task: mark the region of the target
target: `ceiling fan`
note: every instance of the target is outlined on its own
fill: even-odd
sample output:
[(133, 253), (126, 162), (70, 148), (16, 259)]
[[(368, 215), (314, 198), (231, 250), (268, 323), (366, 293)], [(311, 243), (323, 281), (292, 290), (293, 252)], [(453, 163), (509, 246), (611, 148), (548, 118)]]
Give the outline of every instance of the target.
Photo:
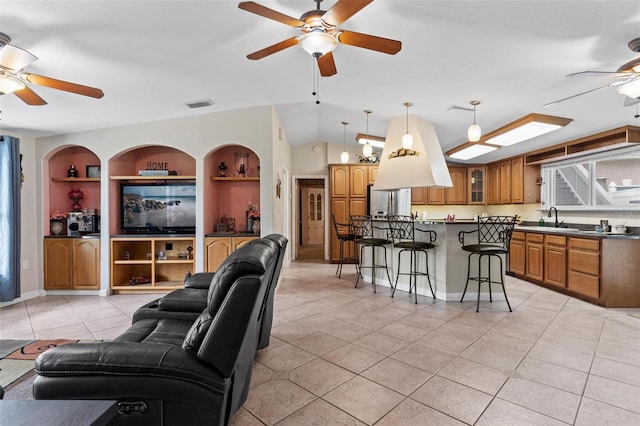
[[(601, 89), (611, 87), (617, 87), (617, 92), (626, 96), (624, 106), (628, 106), (636, 104), (640, 102), (640, 57), (621, 65), (617, 71), (585, 71), (569, 74), (568, 77), (581, 76), (606, 76), (614, 78), (615, 81), (599, 87), (546, 104), (544, 106), (549, 106)], [(640, 37), (632, 40), (628, 43), (628, 47), (635, 52), (640, 52)]]
[(10, 44), (11, 38), (7, 35), (0, 32), (0, 95), (13, 93), (24, 102), (29, 105), (40, 106), (48, 103), (30, 88), (27, 83), (38, 85), (95, 98), (102, 98), (104, 95), (100, 89), (56, 79), (23, 71), (24, 68), (38, 59), (36, 56), (25, 50), (16, 46)]
[(290, 38), (247, 55), (250, 60), (258, 60), (300, 43), (303, 49), (317, 60), (319, 70), (322, 77), (334, 76), (337, 72), (332, 52), (340, 43), (376, 51), (389, 54), (395, 54), (401, 50), (402, 42), (390, 39), (336, 28), (374, 0), (340, 0), (326, 11), (320, 9), (320, 3), (324, 0), (314, 0), (317, 5), (315, 10), (307, 11), (298, 19), (286, 15), (251, 1), (239, 2), (239, 8), (301, 30), (303, 34), (299, 36)]

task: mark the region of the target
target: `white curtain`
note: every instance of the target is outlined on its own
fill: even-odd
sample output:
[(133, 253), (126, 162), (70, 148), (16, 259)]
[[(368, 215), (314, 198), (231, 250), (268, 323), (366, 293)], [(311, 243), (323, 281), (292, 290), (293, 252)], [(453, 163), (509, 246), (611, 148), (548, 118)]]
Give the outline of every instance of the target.
[(19, 139), (8, 136), (0, 136), (0, 262), (0, 302), (10, 301), (20, 296), (20, 272), (21, 208), (20, 196), (21, 180), (21, 164), (19, 144)]

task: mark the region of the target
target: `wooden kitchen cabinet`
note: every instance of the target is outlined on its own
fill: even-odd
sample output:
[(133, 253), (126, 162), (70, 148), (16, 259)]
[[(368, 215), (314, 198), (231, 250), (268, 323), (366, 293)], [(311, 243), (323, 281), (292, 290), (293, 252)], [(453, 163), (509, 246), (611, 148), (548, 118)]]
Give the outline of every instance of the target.
[(349, 196), (353, 198), (354, 197), (366, 198), (367, 192), (367, 187), (369, 180), (369, 171), (367, 165), (350, 165), (349, 168)]
[(512, 204), (512, 198), (511, 194), (512, 188), (512, 175), (511, 171), (512, 169), (511, 160), (507, 160), (500, 162), (500, 204)]
[(487, 166), (487, 204), (493, 205), (502, 203), (500, 198), (501, 190), (501, 182), (500, 178), (501, 174), (501, 168), (500, 163), (492, 163)]
[(486, 168), (483, 166), (469, 166), (467, 170), (467, 193), (468, 195), (467, 204), (478, 204), (482, 205), (486, 204)]
[(445, 189), (437, 187), (426, 187), (427, 200), (427, 204), (434, 205), (445, 205)]
[(450, 166), (449, 171), (453, 186), (445, 189), (445, 196), (446, 204), (453, 205), (463, 205), (467, 203), (467, 167)]
[(541, 281), (543, 280), (544, 258), (544, 251), (543, 247), (544, 235), (535, 233), (526, 233), (526, 267), (525, 276), (531, 279)]
[(226, 237), (205, 237), (205, 270), (208, 272), (215, 272), (222, 263), (231, 253), (249, 242), (258, 238), (259, 237), (245, 236), (230, 236)]
[(424, 205), (427, 203), (426, 192), (426, 188), (422, 187), (413, 187), (415, 188), (411, 188), (411, 204), (414, 205)]
[[(329, 164), (330, 190), (331, 198), (329, 203), (330, 207), (330, 214), (335, 215), (337, 223), (348, 223), (351, 215), (367, 215), (367, 186), (374, 183), (377, 176), (379, 164), (365, 164)], [(339, 250), (340, 246), (332, 223), (331, 222), (329, 235), (330, 247), (330, 260), (337, 263), (339, 256)], [(348, 242), (345, 247), (346, 253), (351, 253), (352, 248), (352, 243)]]
[(96, 238), (44, 238), (44, 290), (95, 290), (100, 289), (100, 240)]
[(343, 165), (330, 165), (330, 179), (331, 183), (330, 188), (331, 197), (349, 197), (349, 166)]
[(597, 239), (590, 239), (570, 237), (568, 244), (569, 249), (568, 254), (568, 279), (567, 288), (580, 294), (595, 298), (600, 298), (600, 241)]
[(514, 274), (524, 276), (526, 271), (526, 233), (519, 231), (514, 231), (511, 239), (509, 255), (509, 271)]
[(545, 235), (544, 254), (544, 283), (564, 288), (566, 288), (567, 264), (567, 260), (566, 237), (557, 235)]

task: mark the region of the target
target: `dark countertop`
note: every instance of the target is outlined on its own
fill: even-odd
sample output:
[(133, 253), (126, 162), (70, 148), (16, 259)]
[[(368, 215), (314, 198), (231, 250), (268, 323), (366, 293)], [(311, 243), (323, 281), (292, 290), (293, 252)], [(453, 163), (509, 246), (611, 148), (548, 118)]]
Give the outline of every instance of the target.
[[(518, 231), (555, 234), (577, 237), (605, 238), (626, 239), (640, 239), (640, 235), (630, 232), (623, 234), (618, 234), (610, 232), (597, 232), (592, 229), (576, 228), (560, 228), (541, 226), (537, 226), (517, 225), (514, 229)], [(593, 228), (596, 226), (591, 226), (589, 227)]]
[(205, 234), (205, 237), (255, 237), (259, 238), (260, 236), (259, 234), (244, 232), (215, 232), (211, 233)]
[(110, 235), (111, 238), (139, 238), (143, 239), (156, 238), (176, 238), (185, 237), (194, 238), (196, 234), (179, 234), (175, 233), (157, 234), (139, 234), (118, 234)]

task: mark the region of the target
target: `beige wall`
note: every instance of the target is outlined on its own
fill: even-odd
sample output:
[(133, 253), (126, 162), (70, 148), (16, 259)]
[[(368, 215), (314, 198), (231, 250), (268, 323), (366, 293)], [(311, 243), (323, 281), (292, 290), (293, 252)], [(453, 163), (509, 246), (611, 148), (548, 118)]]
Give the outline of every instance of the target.
[[(22, 187), (21, 198), (21, 284), (21, 298), (33, 297), (42, 286), (39, 285), (42, 275), (42, 270), (39, 266), (41, 252), (38, 247), (38, 240), (36, 236), (35, 227), (39, 220), (38, 210), (39, 200), (36, 195), (37, 179), (35, 155), (36, 149), (36, 138), (19, 134), (14, 136), (20, 138), (20, 151), (23, 156), (22, 164), (25, 180)], [(29, 266), (25, 270), (24, 266)]]

